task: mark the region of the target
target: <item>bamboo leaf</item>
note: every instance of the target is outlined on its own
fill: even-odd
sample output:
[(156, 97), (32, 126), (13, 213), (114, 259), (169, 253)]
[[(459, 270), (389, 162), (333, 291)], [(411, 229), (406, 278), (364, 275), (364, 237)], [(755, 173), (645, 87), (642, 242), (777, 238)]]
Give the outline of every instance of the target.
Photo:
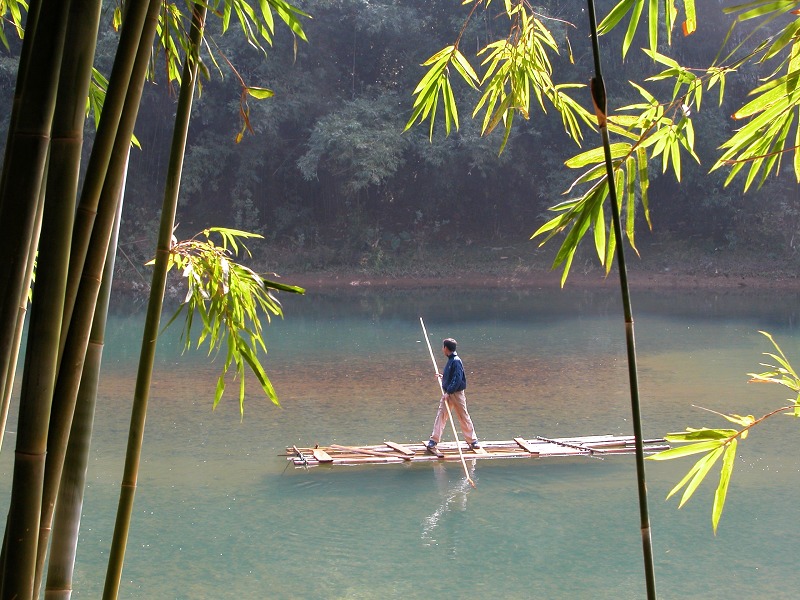
[(634, 229), (635, 221), (635, 184), (637, 171), (636, 164), (636, 158), (630, 155), (626, 160), (625, 165), (625, 169), (627, 180), (627, 187), (625, 196), (626, 200), (626, 212), (625, 231), (632, 248), (638, 253), (635, 243), (635, 233)]
[(621, 0), (609, 13), (601, 22), (598, 26), (598, 33), (603, 35), (611, 31), (634, 6), (636, 3), (641, 4), (641, 0)]
[(454, 55), (455, 60), (452, 63), (456, 69), (462, 76), (462, 77), (471, 87), (476, 88), (476, 84), (479, 82), (479, 78), (472, 67), (469, 62), (459, 50), (455, 48)]
[(670, 433), (666, 434), (667, 441), (696, 441), (719, 440), (724, 440), (733, 436), (737, 433), (734, 429), (718, 429), (702, 428), (698, 429), (688, 428), (686, 432)]
[[(603, 162), (605, 158), (604, 148), (602, 146), (577, 155), (567, 160), (565, 164), (571, 168), (581, 168), (591, 164), (595, 164)], [(616, 159), (624, 157), (630, 153), (632, 146), (626, 142), (615, 143), (610, 145), (611, 159)]]
[(684, 0), (684, 4), (685, 20), (683, 26), (683, 32), (684, 36), (688, 36), (694, 33), (697, 27), (697, 22), (695, 6), (695, 0)]
[(723, 440), (714, 439), (695, 443), (684, 446), (672, 448), (647, 457), (650, 460), (658, 461), (665, 460), (670, 460), (705, 452), (719, 448), (724, 444)]
[(601, 264), (605, 264), (606, 234), (606, 224), (604, 216), (603, 206), (603, 202), (598, 202), (592, 216), (592, 226), (594, 230), (594, 235), (595, 249), (600, 260)]
[(724, 448), (720, 447), (708, 453), (708, 454), (697, 462), (701, 465), (692, 479), (688, 484), (685, 489), (679, 504), (679, 508), (683, 506), (691, 497), (696, 489), (705, 478), (709, 471), (724, 452)]
[(215, 409), (219, 403), (224, 393), (225, 385), (225, 373), (222, 373), (218, 378), (215, 393), (213, 404), (212, 408)]
[(657, 50), (658, 40), (658, 27), (659, 23), (658, 14), (658, 0), (649, 0), (648, 11), (649, 37), (649, 46), (652, 51)]
[(640, 18), (644, 6), (643, 2), (637, 2), (634, 6), (630, 21), (623, 41), (622, 52), (623, 59), (627, 54), (633, 41), (633, 40)]
[(246, 87), (246, 92), (251, 96), (257, 99), (265, 99), (274, 96), (274, 91), (265, 88), (253, 87)]
[(716, 534), (719, 522), (723, 511), (730, 480), (735, 462), (737, 446), (737, 440), (733, 439), (725, 450), (725, 453), (721, 469), (719, 484), (715, 493), (712, 512), (712, 522), (714, 533)]
[[(797, 182), (800, 183), (800, 125), (795, 131), (794, 147), (793, 156), (793, 168), (795, 176)], [(798, 112), (799, 120), (800, 118), (800, 112)], [(800, 111), (800, 108), (797, 109)]]

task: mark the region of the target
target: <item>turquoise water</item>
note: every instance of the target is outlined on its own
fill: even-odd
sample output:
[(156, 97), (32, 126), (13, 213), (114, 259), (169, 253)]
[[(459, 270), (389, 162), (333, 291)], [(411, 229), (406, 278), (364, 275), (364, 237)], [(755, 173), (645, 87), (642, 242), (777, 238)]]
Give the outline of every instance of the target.
[[(330, 599), (502, 597), (564, 599), (639, 599), (645, 593), (634, 458), (469, 461), (476, 488), (467, 485), (460, 463), (295, 469), (282, 454), (286, 445), (360, 444), (427, 439), (438, 401), (429, 355), (418, 325), (423, 315), (436, 351), (441, 337), (455, 336), (468, 373), (470, 411), (481, 439), (542, 436), (632, 433), (623, 329), (617, 292), (456, 290), (387, 292), (349, 291), (283, 299), (287, 317), (269, 326), (267, 368), (281, 398), (281, 409), (262, 399), (251, 381), (242, 421), (232, 391), (215, 411), (210, 410), (219, 363), (209, 363), (202, 352), (181, 355), (175, 331), (162, 341), (152, 392), (143, 458), (121, 591), (121, 598), (318, 598)], [(793, 598), (800, 583), (794, 559), (799, 511), (794, 497), (800, 477), (795, 420), (778, 416), (753, 432), (741, 448), (720, 529), (713, 537), (709, 517), (715, 484), (705, 483), (683, 509), (664, 498), (691, 463), (646, 463), (656, 578), (660, 598)], [(760, 416), (789, 396), (780, 387), (745, 383), (770, 347), (757, 330), (768, 329), (800, 366), (797, 295), (633, 294), (645, 436), (651, 438), (689, 426), (724, 426), (724, 421), (693, 406)], [(110, 321), (75, 583), (76, 597), (99, 597), (118, 498), (142, 317), (116, 315)], [(12, 432), (0, 457), (0, 489), (6, 497), (11, 474)]]

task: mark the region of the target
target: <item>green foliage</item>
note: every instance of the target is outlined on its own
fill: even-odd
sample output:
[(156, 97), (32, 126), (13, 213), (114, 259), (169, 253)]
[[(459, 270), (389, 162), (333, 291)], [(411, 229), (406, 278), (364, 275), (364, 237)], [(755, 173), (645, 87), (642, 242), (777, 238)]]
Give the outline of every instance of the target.
[[(275, 14), (285, 24), (296, 38), (307, 41), (300, 18), (311, 18), (308, 14), (284, 0), (257, 0), (258, 8), (254, 8), (248, 0), (189, 0), (183, 10), (176, 2), (162, 2), (157, 27), (158, 48), (163, 52), (163, 69), (167, 83), (180, 85), (183, 67), (184, 56), (191, 56), (190, 41), (192, 6), (207, 4), (211, 13), (219, 17), (223, 34), (229, 29), (232, 17), (238, 22), (248, 44), (266, 54), (264, 44), (271, 46), (275, 36)], [(241, 86), (240, 107), (239, 112), (243, 126), (236, 140), (240, 142), (245, 133), (252, 130), (249, 120), (249, 107), (247, 102), (249, 98), (260, 100), (273, 97), (273, 91), (264, 87), (247, 84), (226, 56), (221, 53), (216, 45), (205, 43), (204, 47), (208, 57), (222, 76), (221, 60), (234, 72)], [(113, 23), (115, 30), (121, 26), (123, 15), (123, 7), (117, 6), (114, 12)], [(97, 121), (103, 98), (93, 99), (90, 94), (90, 102)], [(206, 65), (200, 57), (199, 70), (207, 79), (211, 76)], [(100, 79), (92, 87), (94, 94), (103, 89)], [(155, 80), (156, 74), (154, 59), (150, 77)], [(198, 76), (198, 91), (202, 93), (202, 82)]]
[[(655, 53), (659, 43), (659, 8), (660, 2), (656, 0), (621, 0), (609, 13), (598, 26), (599, 34), (606, 34), (614, 28), (630, 13), (630, 18), (622, 46), (622, 56), (625, 57), (633, 42), (634, 37), (639, 27), (645, 4), (647, 5), (649, 50)], [(694, 0), (683, 0), (684, 18), (682, 28), (684, 35), (691, 35), (697, 27), (695, 4)], [(671, 44), (671, 36), (678, 17), (678, 12), (676, 0), (666, 0), (664, 18), (666, 23), (667, 41)]]
[(440, 50), (422, 64), (429, 68), (414, 90), (415, 98), (411, 117), (406, 125), (406, 130), (418, 122), (429, 121), (429, 130), (432, 137), (440, 99), (444, 117), (446, 134), (450, 134), (452, 126), (459, 128), (457, 102), (450, 79), (450, 68), (454, 69), (468, 86), (483, 90), (473, 112), (473, 118), (483, 111), (482, 134), (488, 136), (502, 121), (505, 129), (499, 152), (505, 148), (516, 113), (529, 120), (531, 111), (531, 97), (535, 98), (543, 113), (547, 111), (545, 99), (560, 113), (567, 134), (578, 143), (582, 138), (581, 125), (592, 126), (592, 117), (582, 106), (568, 95), (567, 90), (585, 87), (581, 84), (555, 84), (552, 78), (553, 70), (549, 53), (558, 54), (558, 45), (552, 34), (527, 3), (506, 1), (504, 13), (509, 21), (509, 32), (507, 36), (487, 44), (477, 52), (477, 57), (484, 57), (481, 65), (486, 71), (479, 77), (459, 47), (460, 39), (479, 5), (489, 6), (491, 0), (468, 0), (463, 3), (473, 5), (455, 43)]
[(452, 124), (457, 130), (459, 125), (456, 101), (450, 81), (450, 66), (452, 65), (465, 82), (474, 88), (478, 81), (478, 76), (466, 59), (456, 46), (449, 46), (439, 51), (421, 65), (430, 67), (428, 72), (416, 87), (413, 93), (416, 97), (411, 117), (406, 125), (405, 130), (409, 129), (418, 119), (420, 123), (430, 118), (430, 135), (432, 139), (438, 104), (441, 97), (444, 114), (446, 133), (450, 134)]
[[(710, 89), (724, 81), (726, 70), (712, 69), (702, 79), (664, 55), (654, 52), (650, 56), (656, 61), (666, 65), (668, 69), (652, 77), (648, 81), (675, 80), (671, 101), (663, 104), (640, 84), (630, 83), (644, 101), (622, 107), (618, 111), (634, 114), (611, 116), (607, 125), (609, 134), (617, 136), (610, 149), (616, 195), (621, 215), (625, 215), (624, 234), (635, 251), (635, 225), (637, 200), (641, 204), (647, 224), (651, 226), (648, 191), (650, 185), (649, 162), (660, 157), (664, 174), (670, 168), (676, 179), (681, 180), (681, 154), (686, 153), (696, 161), (694, 125), (691, 118), (692, 108), (701, 105), (704, 84)], [(553, 269), (563, 265), (562, 286), (566, 280), (578, 245), (590, 228), (594, 231), (595, 248), (601, 264), (610, 270), (617, 241), (603, 208), (610, 193), (604, 148), (601, 146), (574, 156), (565, 163), (570, 168), (588, 168), (572, 184), (565, 194), (579, 192), (576, 196), (549, 209), (560, 214), (540, 227), (531, 238), (545, 236), (540, 246), (561, 232), (569, 230), (553, 263)]]
[[(231, 366), (235, 364), (235, 376), (239, 378), (239, 407), (243, 415), (245, 394), (245, 365), (255, 375), (264, 392), (275, 404), (279, 404), (275, 391), (258, 358), (259, 349), (266, 353), (260, 314), (270, 321), (272, 316), (282, 316), (282, 307), (272, 291), (304, 293), (302, 288), (264, 279), (249, 268), (231, 260), (241, 249), (250, 255), (242, 240), (262, 236), (237, 230), (222, 228), (209, 228), (189, 240), (174, 242), (170, 250), (169, 268), (180, 270), (187, 283), (188, 289), (184, 302), (167, 325), (171, 324), (185, 308), (186, 312), (183, 334), (185, 348), (199, 347), (207, 341), (209, 355), (220, 350), (225, 343), (226, 349), (223, 371), (218, 379), (213, 406), (217, 407), (226, 387), (226, 376)], [(192, 328), (197, 317), (200, 321), (200, 332), (193, 342)], [(216, 244), (210, 237), (216, 233), (221, 239), (221, 244)]]
[(359, 99), (344, 103), (342, 107), (319, 120), (312, 131), (308, 143), (308, 151), (296, 162), (306, 181), (316, 179), (321, 164), (329, 164), (331, 169), (341, 173), (342, 188), (348, 193), (354, 194), (370, 186), (378, 186), (393, 176), (402, 165), (404, 160), (403, 155), (408, 143), (400, 133), (400, 124), (396, 116), (398, 100), (394, 94), (386, 94), (377, 99)]
[(17, 35), (21, 40), (24, 34), (22, 13), (28, 11), (28, 3), (23, 0), (0, 0), (0, 40), (7, 50), (11, 50), (6, 35), (5, 28), (7, 24), (13, 25)]
[[(300, 40), (307, 41), (300, 18), (311, 18), (308, 14), (284, 0), (259, 0), (255, 9), (248, 0), (188, 0), (188, 9), (194, 4), (208, 4), (210, 12), (220, 18), (222, 33), (227, 31), (233, 17), (239, 23), (246, 40), (251, 46), (265, 52), (264, 43), (271, 46), (275, 35), (275, 14)], [(157, 35), (160, 47), (164, 53), (165, 69), (168, 81), (180, 84), (183, 56), (188, 54), (191, 10), (187, 12), (174, 2), (162, 2), (157, 29)], [(114, 24), (116, 29), (121, 25), (123, 13), (119, 5), (114, 12)], [(211, 60), (217, 65), (217, 60), (210, 46), (206, 45)]]
[(781, 349), (769, 333), (760, 331), (774, 346), (776, 353), (763, 353), (775, 361), (777, 365), (761, 363), (769, 370), (758, 374), (750, 373), (750, 382), (767, 383), (777, 383), (786, 387), (794, 392), (794, 397), (788, 400), (791, 404), (776, 409), (757, 419), (752, 415), (725, 414), (710, 411), (738, 426), (739, 429), (688, 428), (685, 432), (671, 433), (666, 436), (667, 441), (687, 443), (685, 445), (663, 451), (647, 458), (654, 461), (671, 460), (697, 454), (703, 454), (683, 478), (667, 495), (667, 500), (680, 490), (684, 489), (679, 505), (680, 508), (687, 502), (721, 457), (719, 480), (712, 505), (712, 525), (715, 535), (721, 518), (734, 466), (739, 440), (745, 440), (751, 428), (774, 415), (792, 409), (791, 416), (800, 417), (800, 380)]
[[(724, 152), (711, 170), (726, 166), (731, 166), (726, 185), (744, 168), (748, 167), (744, 186), (746, 191), (757, 179), (760, 188), (771, 173), (779, 174), (782, 156), (786, 153), (793, 153), (793, 169), (796, 180), (800, 183), (800, 129), (795, 122), (800, 106), (800, 91), (797, 84), (800, 77), (800, 42), (796, 40), (800, 28), (800, 18), (796, 18), (776, 34), (767, 36), (757, 47), (754, 54), (761, 63), (780, 58), (778, 65), (764, 83), (750, 92), (754, 98), (734, 113), (734, 119), (747, 121), (733, 136), (722, 145)], [(760, 18), (767, 24), (788, 13), (796, 14), (797, 2), (791, 1), (767, 2), (761, 0), (729, 9), (730, 12), (739, 12), (737, 23)]]

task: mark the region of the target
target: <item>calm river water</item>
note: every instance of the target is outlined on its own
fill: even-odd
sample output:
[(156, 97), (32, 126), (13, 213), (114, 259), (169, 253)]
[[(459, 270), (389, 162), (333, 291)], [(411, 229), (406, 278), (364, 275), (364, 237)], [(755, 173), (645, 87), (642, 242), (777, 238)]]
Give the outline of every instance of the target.
[[(140, 478), (120, 597), (125, 598), (429, 599), (434, 598), (641, 599), (645, 593), (634, 458), (479, 461), (472, 465), (475, 490), (466, 485), (460, 463), (298, 469), (286, 464), (285, 445), (360, 444), (428, 439), (438, 399), (429, 356), (418, 323), (423, 315), (438, 356), (441, 338), (455, 336), (469, 376), (468, 400), (481, 439), (632, 433), (622, 317), (617, 288), (603, 291), (377, 291), (360, 289), (283, 298), (286, 317), (268, 327), (268, 369), (282, 402), (280, 409), (262, 399), (251, 381), (242, 421), (232, 386), (216, 412), (210, 409), (220, 362), (210, 363), (202, 352), (180, 355), (177, 330), (164, 334), (154, 381)], [(656, 576), (659, 598), (794, 598), (800, 585), (796, 561), (800, 472), (796, 421), (780, 415), (754, 431), (741, 448), (720, 529), (715, 538), (709, 518), (716, 479), (705, 483), (683, 509), (664, 498), (692, 462), (646, 463)], [(692, 406), (761, 416), (791, 395), (785, 388), (745, 383), (771, 348), (758, 329), (768, 330), (800, 367), (797, 294), (681, 293), (633, 293), (645, 437), (655, 437), (690, 426), (722, 427), (726, 421)], [(141, 316), (115, 316), (110, 321), (75, 583), (77, 598), (100, 596), (118, 497), (142, 322)], [(0, 457), (0, 491), (6, 499), (11, 476), (12, 432)]]

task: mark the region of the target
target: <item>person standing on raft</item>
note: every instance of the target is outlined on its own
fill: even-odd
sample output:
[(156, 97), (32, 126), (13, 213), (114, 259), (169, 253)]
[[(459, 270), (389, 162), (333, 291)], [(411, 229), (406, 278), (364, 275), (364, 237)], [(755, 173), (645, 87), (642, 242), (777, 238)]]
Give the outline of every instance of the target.
[(443, 339), (443, 351), (448, 360), (440, 377), (443, 394), (439, 404), (432, 433), (426, 447), (432, 451), (440, 441), (448, 416), (447, 407), (445, 403), (449, 401), (451, 407), (455, 412), (465, 439), (472, 449), (480, 449), (473, 424), (467, 409), (465, 390), (467, 385), (466, 377), (460, 356), (456, 353), (457, 341), (451, 338)]

